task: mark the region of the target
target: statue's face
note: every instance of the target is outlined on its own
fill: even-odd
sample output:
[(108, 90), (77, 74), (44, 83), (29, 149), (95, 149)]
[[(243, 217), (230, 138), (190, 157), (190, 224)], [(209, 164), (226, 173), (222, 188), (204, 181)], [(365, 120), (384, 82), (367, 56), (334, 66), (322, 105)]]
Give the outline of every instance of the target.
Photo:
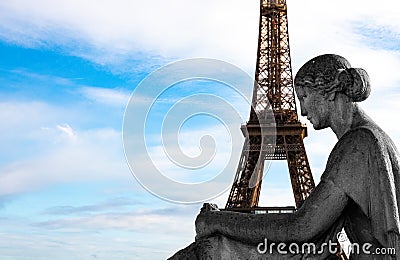
[(317, 91), (313, 89), (306, 87), (302, 87), (300, 88), (296, 87), (296, 91), (298, 98), (300, 102), (301, 112), (302, 115), (307, 117), (307, 118), (313, 125), (314, 129), (318, 130), (323, 129), (330, 126), (330, 119), (329, 121), (330, 115), (330, 106), (329, 102), (325, 96)]

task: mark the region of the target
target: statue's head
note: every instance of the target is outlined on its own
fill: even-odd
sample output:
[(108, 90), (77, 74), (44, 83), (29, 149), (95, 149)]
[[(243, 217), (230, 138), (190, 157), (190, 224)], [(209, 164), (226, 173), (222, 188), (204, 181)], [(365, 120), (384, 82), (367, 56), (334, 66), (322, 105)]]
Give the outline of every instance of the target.
[(327, 127), (330, 115), (334, 106), (332, 102), (360, 102), (366, 99), (370, 93), (370, 84), (368, 75), (365, 70), (358, 68), (352, 68), (349, 62), (344, 58), (338, 55), (330, 54), (326, 54), (313, 58), (302, 66), (296, 75), (294, 83), (295, 84), (296, 92), (300, 102), (302, 115), (306, 116), (311, 122), (315, 129), (322, 129)]

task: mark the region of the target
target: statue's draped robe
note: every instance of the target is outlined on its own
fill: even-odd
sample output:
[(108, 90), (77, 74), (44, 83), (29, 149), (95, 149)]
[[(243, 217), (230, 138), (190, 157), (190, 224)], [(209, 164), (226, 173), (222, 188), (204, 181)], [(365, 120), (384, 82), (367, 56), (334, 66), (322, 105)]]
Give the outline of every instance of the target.
[[(399, 229), (400, 225), (399, 220), (400, 196), (399, 154), (392, 140), (377, 126), (370, 120), (363, 120), (352, 130), (346, 133), (337, 143), (330, 156), (324, 173), (321, 178), (321, 181), (331, 181), (349, 197), (358, 207), (370, 222), (368, 230), (363, 230), (364, 236), (353, 232), (354, 228), (353, 226), (359, 224), (356, 220), (350, 218), (351, 213), (344, 211), (345, 223), (345, 229), (353, 243), (371, 242), (382, 248), (395, 248), (398, 256), (394, 259), (400, 259)], [(352, 259), (391, 259), (389, 255), (384, 256), (372, 255), (357, 255), (355, 254)], [(374, 241), (361, 241), (372, 235)]]
[[(321, 182), (331, 182), (349, 197), (349, 204), (338, 219), (332, 224), (330, 229), (312, 240), (317, 246), (329, 240), (336, 242), (338, 232), (344, 227), (352, 243), (372, 242), (367, 239), (372, 237), (374, 247), (369, 248), (372, 252), (376, 247), (389, 248), (395, 248), (398, 257), (386, 255), (351, 255), (350, 259), (400, 259), (399, 229), (400, 187), (399, 164), (399, 154), (390, 138), (377, 126), (369, 119), (363, 118), (355, 122), (351, 130), (340, 139), (330, 154), (326, 168), (321, 178)], [(217, 235), (210, 238), (199, 240), (174, 255), (171, 259), (328, 259), (332, 257), (326, 249), (323, 254), (312, 255), (308, 254), (282, 255), (276, 252), (272, 254), (258, 254), (256, 245), (251, 245), (239, 242), (221, 235)], [(366, 224), (364, 231), (360, 226), (354, 233), (354, 225), (363, 225), (350, 216), (356, 207)]]

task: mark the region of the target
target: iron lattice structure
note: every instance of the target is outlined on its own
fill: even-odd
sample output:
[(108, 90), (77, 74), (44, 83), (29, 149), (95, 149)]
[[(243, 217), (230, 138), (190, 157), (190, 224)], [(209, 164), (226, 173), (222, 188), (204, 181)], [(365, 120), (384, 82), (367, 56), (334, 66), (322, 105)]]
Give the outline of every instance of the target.
[[(241, 127), (245, 137), (245, 142), (232, 188), (225, 209), (255, 209), (258, 205), (265, 160), (287, 160), (296, 206), (300, 207), (315, 186), (305, 149), (303, 140), (307, 135), (306, 126), (300, 123), (297, 114), (293, 84), (288, 29), (286, 0), (261, 0), (260, 11), (258, 49), (252, 105), (249, 122)], [(266, 115), (273, 115), (274, 120)]]

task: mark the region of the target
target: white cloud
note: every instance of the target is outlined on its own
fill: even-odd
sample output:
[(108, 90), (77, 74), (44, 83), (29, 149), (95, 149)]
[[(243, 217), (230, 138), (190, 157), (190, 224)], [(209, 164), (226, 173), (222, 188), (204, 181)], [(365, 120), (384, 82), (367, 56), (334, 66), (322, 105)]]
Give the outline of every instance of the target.
[(95, 87), (85, 87), (81, 88), (81, 93), (87, 98), (96, 102), (103, 104), (122, 107), (125, 107), (128, 102), (130, 95), (130, 93), (124, 90), (114, 89)]
[[(154, 52), (166, 56), (182, 56), (182, 52), (190, 55), (213, 56), (220, 52), (231, 53), (231, 45), (226, 44), (234, 35), (235, 41), (231, 41), (238, 48), (243, 45), (257, 42), (248, 34), (248, 29), (254, 33), (258, 32), (255, 26), (241, 26), (250, 23), (256, 25), (257, 17), (249, 15), (249, 11), (258, 9), (256, 4), (232, 4), (227, 1), (220, 2), (206, 1), (199, 2), (176, 0), (167, 2), (158, 0), (144, 1), (79, 1), (75, 0), (58, 2), (43, 0), (38, 2), (24, 1), (14, 1), (10, 3), (1, 3), (0, 7), (3, 11), (2, 19), (2, 37), (8, 40), (27, 45), (61, 44), (66, 46), (77, 41), (81, 41), (98, 50), (109, 50), (115, 54), (125, 54), (137, 51)], [(101, 63), (102, 57), (89, 54), (83, 46), (80, 54), (89, 56)], [(205, 53), (204, 49), (212, 48), (214, 53)], [(229, 12), (226, 11), (226, 4), (230, 4)], [(223, 11), (228, 18), (221, 16)]]
[(71, 127), (70, 125), (66, 124), (60, 124), (62, 125), (57, 125), (56, 128), (65, 134), (66, 134), (66, 136), (72, 140), (76, 140), (77, 136), (75, 132)]
[(263, 190), (260, 195), (260, 206), (266, 206), (270, 207), (277, 206), (294, 206), (295, 204), (293, 193), (291, 186), (287, 188), (275, 188), (270, 184), (272, 183), (265, 183)]
[[(210, 126), (200, 129), (191, 129), (177, 134), (163, 135), (163, 144), (159, 143), (159, 145), (150, 147), (148, 151), (154, 163), (166, 176), (179, 181), (193, 181), (198, 175), (202, 175), (202, 182), (215, 176), (225, 168), (231, 156), (235, 158), (235, 165), (238, 160), (240, 155), (243, 138), (238, 140), (232, 141), (232, 134), (223, 126), (217, 126)], [(210, 136), (214, 141), (215, 146), (211, 144), (200, 146), (200, 139), (205, 136)], [(166, 147), (167, 139), (174, 139), (177, 138), (178, 143), (172, 143), (169, 141)], [(191, 159), (189, 165), (187, 159), (180, 157), (181, 153)], [(182, 168), (193, 164), (195, 169)], [(203, 169), (201, 162), (208, 162)], [(234, 139), (241, 138), (237, 134)], [(208, 160), (200, 160), (205, 158)], [(172, 161), (176, 161), (177, 165)]]
[[(78, 138), (74, 135), (74, 142), (58, 142), (53, 145), (49, 145), (45, 151), (32, 155), (25, 159), (21, 158), (16, 162), (3, 165), (0, 170), (0, 195), (9, 195), (33, 191), (47, 187), (58, 183), (85, 182), (104, 180), (121, 180), (132, 181), (130, 173), (123, 156), (120, 132), (109, 129), (100, 129), (77, 133)], [(70, 133), (70, 129), (64, 127), (62, 131)]]
[(185, 223), (185, 229), (181, 228), (181, 221), (177, 221), (177, 219), (188, 221), (197, 213), (197, 208), (180, 206), (175, 206), (174, 208), (164, 209), (145, 210), (136, 208), (135, 210), (127, 211), (116, 211), (112, 212), (91, 214), (88, 216), (61, 216), (57, 219), (36, 223), (35, 226), (51, 229), (64, 230), (90, 230), (119, 229), (127, 231), (141, 232), (142, 233), (160, 231), (161, 229), (164, 234), (174, 233), (177, 235), (192, 233), (193, 228), (189, 223)]
[[(139, 1), (120, 0), (116, 1), (57, 1), (43, 0), (37, 1), (17, 0), (15, 1), (3, 1), (0, 5), (2, 11), (0, 33), (3, 39), (26, 45), (42, 45), (51, 44), (60, 45), (72, 52), (91, 59), (101, 64), (120, 59), (124, 56), (134, 57), (140, 53), (177, 57), (205, 56), (228, 60), (248, 69), (254, 67), (256, 54), (258, 18), (258, 1), (195, 1), (175, 0), (166, 2), (161, 0)], [(387, 76), (394, 75), (376, 67), (374, 60), (379, 59), (391, 68), (390, 64), (399, 65), (398, 57), (393, 58), (392, 52), (384, 53), (379, 50), (371, 51), (365, 38), (354, 31), (354, 25), (362, 23), (363, 26), (384, 27), (395, 32), (400, 32), (400, 22), (398, 18), (399, 3), (391, 0), (383, 5), (377, 5), (375, 1), (327, 1), (307, 0), (299, 2), (288, 0), (289, 24), (293, 60), (296, 65), (317, 54), (328, 52), (334, 52), (353, 57), (351, 60), (359, 61)], [(93, 48), (96, 52), (90, 53)]]
[(34, 191), (48, 187), (53, 184), (99, 180), (120, 180), (133, 181), (125, 160), (122, 149), (121, 132), (110, 128), (79, 129), (71, 127), (77, 125), (82, 126), (82, 121), (91, 116), (82, 114), (79, 107), (73, 109), (66, 107), (53, 106), (45, 103), (32, 101), (33, 102), (0, 102), (0, 120), (5, 123), (0, 125), (2, 148), (0, 152), (2, 159), (0, 166), (0, 196), (11, 195)]
[[(173, 208), (159, 208), (152, 210), (137, 209), (129, 211), (114, 211), (110, 213), (99, 213), (86, 216), (74, 217), (62, 215), (55, 219), (44, 221), (38, 221), (26, 218), (9, 218), (3, 219), (0, 225), (2, 229), (0, 243), (8, 246), (1, 249), (2, 256), (8, 255), (14, 258), (29, 258), (42, 259), (46, 258), (69, 259), (73, 256), (82, 259), (93, 259), (95, 254), (98, 258), (111, 259), (141, 259), (146, 256), (150, 259), (165, 259), (179, 248), (186, 246), (194, 237), (194, 229), (193, 224), (198, 208), (182, 207)], [(158, 246), (154, 246), (156, 240)], [(29, 232), (28, 237), (25, 232)]]

